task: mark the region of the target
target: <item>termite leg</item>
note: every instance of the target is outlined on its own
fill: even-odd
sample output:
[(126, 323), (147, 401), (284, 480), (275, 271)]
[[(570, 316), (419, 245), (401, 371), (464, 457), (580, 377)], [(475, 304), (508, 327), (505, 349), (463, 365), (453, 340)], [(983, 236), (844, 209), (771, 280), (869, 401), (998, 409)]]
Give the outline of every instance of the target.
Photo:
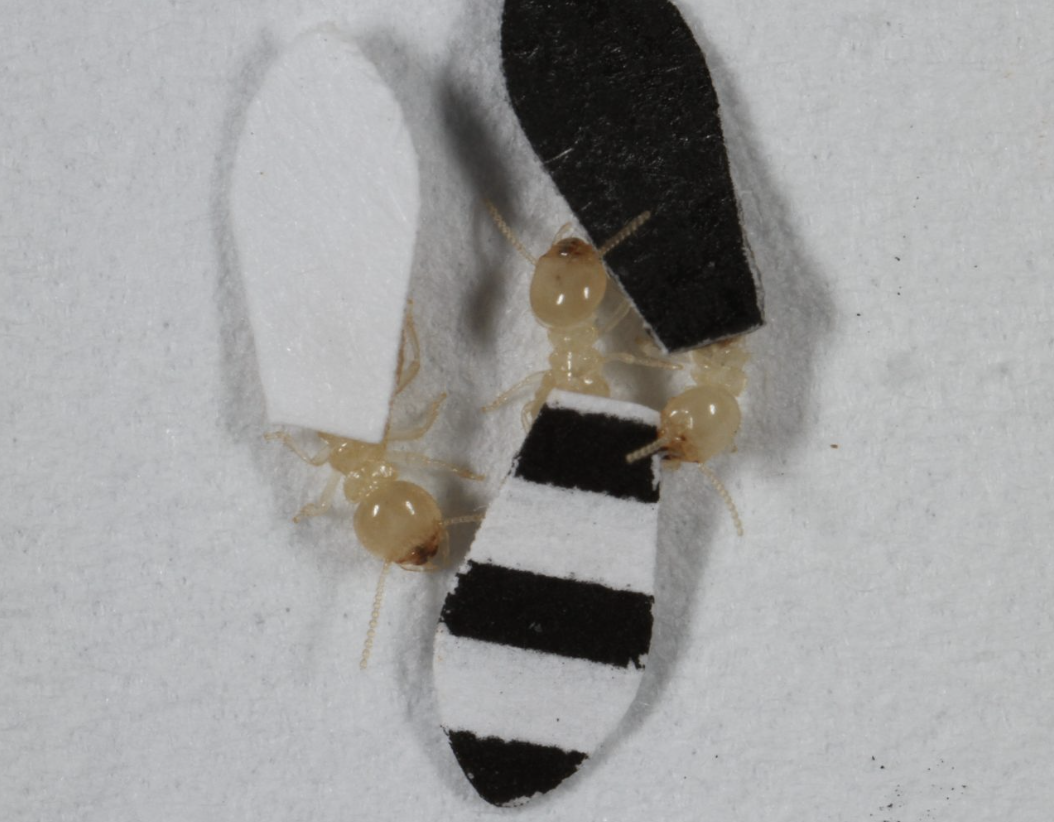
[(412, 441), (422, 438), (434, 424), (438, 416), (440, 408), (448, 395), (443, 391), (430, 405), (424, 421), (419, 425), (411, 429), (397, 432), (387, 431), (384, 442), (397, 441)]
[(317, 467), (326, 463), (332, 452), (331, 447), (327, 445), (319, 452), (313, 456), (308, 454), (301, 449), (287, 432), (280, 431), (264, 433), (265, 440), (272, 441), (281, 441), (300, 458), (304, 461), (312, 465)]
[(621, 304), (609, 318), (604, 326), (599, 330), (598, 337), (602, 338), (611, 332), (629, 313), (631, 305), (629, 301), (623, 298)]
[(294, 523), (298, 523), (305, 518), (316, 516), (323, 514), (330, 508), (333, 497), (344, 475), (334, 471), (331, 475), (326, 485), (318, 502), (305, 504), (293, 519)]
[(533, 399), (525, 405), (521, 413), (521, 422), (525, 431), (529, 432), (536, 417), (537, 417), (548, 398), (554, 386), (551, 380), (543, 379), (542, 383), (539, 387)]
[(485, 477), (462, 467), (440, 460), (435, 459), (416, 452), (392, 450), (389, 455), (392, 459), (399, 460), (449, 471), (463, 478), (478, 481), (483, 481)]
[(658, 359), (663, 357), (664, 355), (660, 348), (652, 340), (642, 337), (638, 337), (635, 342), (638, 348), (648, 357)]
[(617, 361), (622, 363), (669, 370), (682, 370), (682, 365), (664, 360), (640, 357), (626, 353), (607, 354), (604, 360), (611, 361)]
[(517, 393), (529, 384), (534, 380), (542, 377), (549, 372), (539, 371), (529, 375), (505, 391), (490, 403), (482, 407), (483, 412), (488, 412), (493, 411), (505, 404)]

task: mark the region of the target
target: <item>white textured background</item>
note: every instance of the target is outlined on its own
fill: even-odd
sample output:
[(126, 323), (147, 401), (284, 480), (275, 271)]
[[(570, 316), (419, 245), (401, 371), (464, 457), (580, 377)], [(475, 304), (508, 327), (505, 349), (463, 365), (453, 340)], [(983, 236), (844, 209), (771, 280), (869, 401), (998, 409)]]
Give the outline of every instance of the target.
[[(331, 20), (355, 35), (402, 100), (423, 162), (423, 207), (412, 288), (427, 356), (418, 401), (445, 387), (455, 398), (426, 444), (433, 455), (467, 461), (492, 475), (486, 488), (444, 487), (452, 514), (486, 503), (520, 438), (517, 406), (481, 419), (473, 409), (545, 359), (544, 337), (526, 312), (527, 274), (477, 206), (484, 193), (498, 199), (532, 248), (542, 246), (567, 215), (511, 119), (498, 74), (496, 2), (207, 3), (130, 0), (57, 6), (10, 0), (0, 10), (0, 635), (0, 818), (7, 820), (367, 820), (519, 818), (526, 820), (1049, 820), (1054, 797), (1054, 560), (1051, 555), (1054, 376), (1054, 146), (1054, 7), (1046, 0), (867, 1), (680, 0), (715, 73), (751, 240), (764, 273), (769, 326), (757, 334), (740, 452), (717, 463), (743, 512), (748, 537), (737, 541), (718, 501), (695, 471), (682, 471), (667, 484), (662, 515), (656, 637), (642, 695), (618, 739), (567, 786), (521, 811), (497, 812), (469, 789), (436, 727), (430, 682), (431, 635), (447, 578), (394, 573), (372, 668), (356, 667), (378, 565), (350, 543), (346, 513), (295, 528), (288, 518), (324, 479), (260, 436), (267, 426), (227, 217), (227, 175), (245, 106), (280, 46), (307, 27)], [(620, 365), (611, 370), (621, 396), (634, 396), (637, 375)]]

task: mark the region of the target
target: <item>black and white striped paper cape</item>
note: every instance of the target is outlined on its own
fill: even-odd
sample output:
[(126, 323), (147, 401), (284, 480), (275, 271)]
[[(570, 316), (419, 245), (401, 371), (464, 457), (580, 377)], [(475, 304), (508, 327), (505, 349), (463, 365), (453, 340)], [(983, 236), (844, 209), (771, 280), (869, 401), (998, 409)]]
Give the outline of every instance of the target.
[(654, 440), (659, 415), (649, 408), (606, 398), (555, 391), (534, 423), (445, 600), (437, 634), (434, 665), (440, 719), (458, 762), (476, 791), (492, 805), (517, 805), (552, 789), (576, 771), (618, 725), (637, 693), (651, 640), (658, 499), (658, 457), (627, 465), (625, 454)]

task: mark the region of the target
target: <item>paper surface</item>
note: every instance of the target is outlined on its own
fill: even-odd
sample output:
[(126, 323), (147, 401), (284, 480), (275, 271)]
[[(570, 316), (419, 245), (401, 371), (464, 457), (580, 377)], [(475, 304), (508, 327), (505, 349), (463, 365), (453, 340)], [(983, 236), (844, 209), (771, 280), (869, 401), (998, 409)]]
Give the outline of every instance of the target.
[(354, 43), (330, 28), (304, 34), (289, 44), (268, 72), (248, 109), (231, 176), (231, 218), (270, 420), (369, 442), (382, 441), (396, 377), (420, 202), (417, 156), (398, 102), (375, 68)]
[(655, 438), (659, 414), (647, 407), (599, 397), (554, 390), (536, 416), (509, 473), (490, 505), (445, 599), (435, 639), (433, 675), (439, 719), (466, 778), (483, 799), (498, 806), (520, 805), (555, 790), (619, 728), (640, 686), (652, 637), (655, 559), (659, 504), (659, 457), (628, 463), (625, 454)]
[[(295, 527), (289, 520), (327, 478), (261, 436), (269, 427), (229, 219), (232, 164), (249, 103), (285, 44), (326, 20), (351, 34), (400, 101), (421, 162), (421, 210), (410, 285), (422, 344), (422, 374), (395, 411), (409, 425), (441, 390), (451, 394), (423, 450), (487, 474), (483, 486), (416, 472), (452, 517), (486, 505), (523, 439), (518, 401), (489, 416), (477, 410), (526, 374), (546, 367), (547, 339), (527, 311), (528, 271), (479, 205), (489, 195), (535, 254), (569, 217), (505, 106), (497, 53), (498, 3), (322, 4), (114, 1), (105, 8), (14, 1), (0, 11), (5, 110), (0, 126), (0, 500), (0, 808), (4, 819), (148, 820), (490, 820), (505, 816), (471, 792), (438, 727), (430, 673), (435, 623), (450, 576), (392, 572), (369, 671), (357, 668), (379, 566), (352, 540), (348, 507)], [(1054, 150), (1048, 101), (1053, 99), (1054, 8), (1050, 3), (758, 2), (748, 4), (680, 2), (713, 70), (750, 243), (765, 275), (767, 327), (753, 335), (738, 450), (712, 465), (739, 505), (747, 535), (739, 541), (717, 495), (690, 465), (663, 480), (653, 644), (641, 690), (618, 737), (559, 790), (515, 813), (518, 820), (793, 822), (824, 819), (1048, 822), (1054, 799), (1054, 645), (1051, 468), (1053, 462)], [(625, 365), (607, 369), (616, 396), (659, 407), (667, 384)], [(639, 331), (630, 320), (610, 346), (629, 351)], [(473, 530), (452, 530), (455, 563)]]

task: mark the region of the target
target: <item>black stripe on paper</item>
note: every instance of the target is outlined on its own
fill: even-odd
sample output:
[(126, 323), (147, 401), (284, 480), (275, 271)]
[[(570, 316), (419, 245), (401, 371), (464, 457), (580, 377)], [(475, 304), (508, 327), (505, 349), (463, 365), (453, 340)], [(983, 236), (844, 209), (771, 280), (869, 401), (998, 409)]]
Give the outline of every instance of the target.
[(659, 340), (669, 351), (684, 350), (752, 330), (762, 323), (761, 307), (728, 160), (717, 97), (703, 53), (677, 7), (666, 0), (505, 0), (502, 27), (503, 66), (510, 102), (535, 153), (594, 242), (603, 243), (637, 215), (650, 210), (652, 219), (606, 257), (607, 264)]
[(651, 503), (658, 502), (659, 494), (651, 459), (645, 459), (629, 464), (625, 458), (627, 454), (655, 440), (657, 436), (656, 428), (643, 422), (599, 413), (584, 413), (572, 409), (545, 406), (538, 415), (521, 449), (515, 471), (516, 476), (536, 483), (606, 494), (614, 497)]
[(640, 669), (650, 646), (653, 623), (653, 597), (642, 593), (612, 589), (600, 584), (546, 576), (496, 565), (469, 561), (444, 604), (441, 620), (452, 634), (471, 639), (591, 661), (626, 668), (631, 664)]
[(475, 789), (484, 800), (499, 806), (518, 804), (516, 800), (525, 800), (538, 793), (548, 792), (574, 773), (587, 756), (583, 753), (518, 741), (509, 741), (491, 737), (480, 738), (469, 731), (447, 731), (450, 744), (459, 764)]

